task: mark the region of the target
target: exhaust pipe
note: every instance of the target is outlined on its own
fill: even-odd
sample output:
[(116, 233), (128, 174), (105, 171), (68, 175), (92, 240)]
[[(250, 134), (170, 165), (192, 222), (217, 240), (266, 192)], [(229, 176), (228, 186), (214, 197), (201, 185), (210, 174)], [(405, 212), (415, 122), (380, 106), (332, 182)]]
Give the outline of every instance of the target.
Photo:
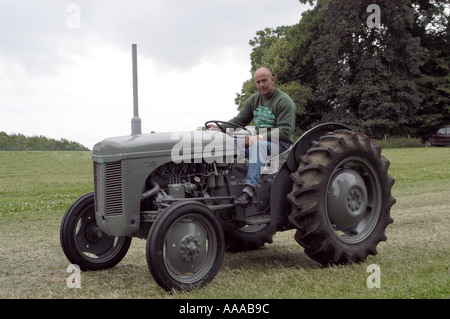
[(141, 123), (141, 119), (139, 118), (138, 111), (138, 91), (137, 68), (137, 48), (136, 44), (132, 44), (132, 62), (133, 84), (133, 108), (134, 112), (133, 117), (131, 120), (131, 134), (134, 135), (142, 134)]

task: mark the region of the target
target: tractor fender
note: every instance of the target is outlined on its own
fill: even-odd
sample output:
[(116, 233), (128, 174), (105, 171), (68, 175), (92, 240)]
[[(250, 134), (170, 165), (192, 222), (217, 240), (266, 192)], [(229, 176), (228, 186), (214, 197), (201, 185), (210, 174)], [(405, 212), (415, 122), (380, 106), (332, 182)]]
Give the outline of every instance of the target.
[(291, 209), (291, 205), (287, 198), (287, 194), (292, 191), (293, 182), (289, 176), (298, 169), (301, 158), (310, 148), (313, 141), (318, 141), (321, 136), (339, 129), (351, 130), (350, 128), (344, 125), (336, 123), (326, 123), (317, 126), (304, 133), (293, 145), (287, 152), (289, 152), (286, 160), (281, 166), (273, 180), (273, 181), (270, 193), (270, 205), (272, 224), (276, 224), (279, 230), (285, 230), (291, 228), (291, 226), (288, 221), (288, 216)]
[(343, 129), (352, 131), (349, 127), (342, 124), (330, 122), (319, 125), (312, 128), (303, 134), (294, 144), (291, 148), (290, 152), (286, 161), (286, 166), (291, 172), (295, 172), (298, 168), (300, 161), (301, 157), (306, 153), (311, 146), (311, 143), (316, 140), (318, 142), (319, 138), (329, 132), (333, 132), (335, 130)]

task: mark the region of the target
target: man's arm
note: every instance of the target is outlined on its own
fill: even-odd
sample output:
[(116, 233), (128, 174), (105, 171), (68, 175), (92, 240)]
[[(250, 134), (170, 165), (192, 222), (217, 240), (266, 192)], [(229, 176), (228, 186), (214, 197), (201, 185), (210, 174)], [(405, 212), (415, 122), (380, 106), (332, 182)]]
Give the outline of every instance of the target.
[(237, 116), (230, 120), (228, 122), (242, 126), (246, 126), (247, 125), (252, 121), (253, 117), (253, 110), (251, 106), (252, 104), (252, 98), (251, 96), (244, 104)]
[[(296, 109), (295, 105), (293, 101), (289, 99), (281, 99), (276, 109), (276, 115), (275, 113), (276, 118), (279, 137), (278, 136), (278, 141), (287, 141), (294, 142), (291, 140), (295, 127), (295, 123)], [(264, 139), (271, 140), (272, 136), (272, 132), (270, 130), (267, 134), (263, 134)]]

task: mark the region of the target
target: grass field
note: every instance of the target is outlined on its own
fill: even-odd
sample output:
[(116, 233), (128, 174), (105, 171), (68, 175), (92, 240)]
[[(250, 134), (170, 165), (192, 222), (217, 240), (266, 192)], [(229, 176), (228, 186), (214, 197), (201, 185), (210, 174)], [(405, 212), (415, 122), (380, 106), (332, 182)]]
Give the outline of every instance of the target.
[[(181, 298), (279, 298), (283, 299), (312, 298), (417, 298), (448, 299), (450, 287), (449, 264), (450, 258), (450, 148), (405, 148), (383, 150), (383, 155), (391, 161), (390, 174), (397, 180), (392, 192), (397, 201), (391, 212), (394, 222), (387, 229), (388, 240), (379, 244), (377, 256), (370, 256), (365, 263), (324, 268), (307, 257), (293, 238), (294, 230), (275, 234), (274, 244), (266, 245), (260, 250), (242, 253), (226, 253), (223, 265), (217, 276), (210, 285), (200, 290), (168, 294), (155, 283), (148, 270), (145, 258), (145, 240), (133, 239), (131, 248), (120, 264), (110, 270), (81, 273), (81, 289), (68, 288), (66, 282), (70, 274), (67, 270), (69, 263), (62, 252), (59, 242), (59, 226), (66, 209), (78, 197), (93, 190), (92, 175), (92, 165), (89, 152), (0, 152), (0, 298)], [(371, 263), (380, 266), (380, 288), (368, 289), (367, 278), (372, 274), (366, 270)]]

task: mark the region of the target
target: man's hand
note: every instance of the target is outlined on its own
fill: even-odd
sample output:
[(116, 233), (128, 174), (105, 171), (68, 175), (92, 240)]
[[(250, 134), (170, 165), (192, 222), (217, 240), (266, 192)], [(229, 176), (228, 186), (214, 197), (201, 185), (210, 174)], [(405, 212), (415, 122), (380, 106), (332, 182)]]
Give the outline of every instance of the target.
[(219, 127), (215, 124), (211, 124), (211, 123), (207, 125), (206, 129), (208, 130), (212, 129), (213, 130), (219, 130)]
[(249, 147), (251, 145), (255, 142), (262, 139), (262, 138), (259, 137), (261, 136), (255, 135), (253, 136), (246, 136), (245, 138), (245, 142), (244, 140), (245, 147)]

